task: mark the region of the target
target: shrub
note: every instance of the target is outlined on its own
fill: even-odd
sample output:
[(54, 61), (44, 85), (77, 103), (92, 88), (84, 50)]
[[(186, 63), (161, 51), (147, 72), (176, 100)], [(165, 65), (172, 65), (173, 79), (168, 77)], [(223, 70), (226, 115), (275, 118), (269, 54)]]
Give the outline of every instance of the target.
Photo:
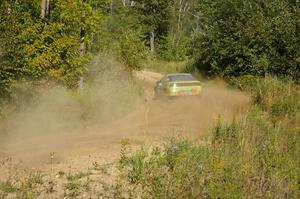
[(3, 182), (0, 182), (0, 190), (6, 193), (11, 193), (16, 191), (16, 187), (11, 183), (13, 182), (7, 181)]
[(242, 90), (247, 91), (252, 94), (253, 103), (258, 105), (264, 110), (268, 112), (275, 117), (281, 117), (281, 118), (286, 116), (290, 118), (295, 116), (299, 112), (300, 102), (300, 86), (289, 79), (281, 79), (274, 77), (269, 77), (261, 78), (249, 75), (231, 79), (231, 84), (236, 87), (240, 88)]
[(300, 53), (298, 45), (300, 38), (298, 32), (299, 7), (298, 3), (284, 0), (263, 1), (218, 0), (199, 3), (200, 9), (200, 14), (199, 19), (201, 26), (198, 31), (195, 31), (195, 35), (191, 45), (194, 52), (193, 56), (195, 59), (195, 67), (205, 71), (212, 75), (219, 75), (227, 77), (249, 74), (263, 76), (269, 74), (281, 76), (288, 76), (299, 82), (300, 78), (299, 61), (299, 55)]
[(297, 198), (299, 194), (299, 177), (300, 131), (299, 126), (300, 120), (299, 107), (300, 97), (299, 86), (288, 80), (280, 80), (276, 78), (256, 78), (249, 76), (234, 80), (234, 85), (238, 85), (245, 90), (251, 93), (253, 97), (253, 105), (245, 116), (234, 120), (230, 124), (225, 124), (220, 120), (212, 131), (211, 142), (203, 144), (189, 141), (185, 139), (173, 139), (163, 147), (154, 147), (147, 149), (143, 148), (135, 153), (123, 152), (121, 164), (121, 170), (126, 176), (125, 180), (131, 185), (129, 189), (133, 192), (135, 197), (150, 198), (256, 198)]

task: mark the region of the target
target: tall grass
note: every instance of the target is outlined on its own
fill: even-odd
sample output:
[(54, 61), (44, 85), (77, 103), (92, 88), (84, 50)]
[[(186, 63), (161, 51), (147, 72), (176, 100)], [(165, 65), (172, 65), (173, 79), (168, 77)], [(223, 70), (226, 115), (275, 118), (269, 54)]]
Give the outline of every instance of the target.
[(93, 197), (116, 198), (225, 198), (299, 198), (300, 174), (300, 114), (299, 110), (300, 96), (300, 87), (289, 80), (281, 80), (274, 78), (256, 78), (248, 76), (232, 80), (232, 85), (237, 86), (246, 92), (251, 93), (253, 105), (244, 116), (237, 118), (230, 123), (224, 122), (220, 119), (218, 123), (211, 131), (208, 141), (193, 141), (183, 138), (173, 138), (163, 146), (143, 147), (139, 150), (131, 151), (128, 141), (123, 141), (118, 165), (121, 178), (115, 181), (113, 185), (108, 184), (100, 178), (93, 178), (94, 173), (103, 169), (95, 162), (89, 172), (82, 172), (66, 175), (62, 171), (57, 174), (58, 178), (49, 178), (47, 174), (35, 173), (26, 178), (8, 177), (6, 181), (0, 182), (0, 198), (6, 198), (11, 195), (21, 198), (60, 198), (64, 197), (73, 198)]
[(186, 66), (186, 62), (171, 62), (155, 60), (156, 61), (150, 60), (149, 61), (148, 60), (143, 68), (159, 73), (164, 74), (171, 73), (175, 73), (179, 71), (184, 71)]
[(202, 144), (184, 139), (172, 140), (163, 148), (142, 149), (132, 154), (126, 153), (121, 156), (120, 164), (128, 183), (132, 186), (128, 189), (135, 197), (150, 198), (299, 198), (300, 150), (299, 106), (300, 98), (300, 91), (299, 86), (290, 81), (282, 81), (275, 78), (269, 78), (259, 79), (246, 77), (246, 79), (235, 79), (234, 83), (253, 95), (253, 105), (245, 116), (235, 120), (228, 124), (223, 124), (221, 120), (212, 131), (209, 144)]

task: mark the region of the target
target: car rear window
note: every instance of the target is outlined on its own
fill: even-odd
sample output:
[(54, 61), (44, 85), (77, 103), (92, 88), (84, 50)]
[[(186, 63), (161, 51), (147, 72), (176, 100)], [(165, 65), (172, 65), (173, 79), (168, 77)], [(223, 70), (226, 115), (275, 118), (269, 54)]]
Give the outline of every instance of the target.
[(184, 82), (185, 83), (176, 82), (178, 83), (172, 83), (171, 82), (170, 87), (182, 87), (197, 86), (201, 86), (200, 82), (192, 82), (188, 83)]
[(197, 79), (195, 79), (192, 75), (186, 74), (182, 74), (184, 75), (170, 75), (169, 77), (170, 81), (178, 82), (183, 81), (197, 81)]

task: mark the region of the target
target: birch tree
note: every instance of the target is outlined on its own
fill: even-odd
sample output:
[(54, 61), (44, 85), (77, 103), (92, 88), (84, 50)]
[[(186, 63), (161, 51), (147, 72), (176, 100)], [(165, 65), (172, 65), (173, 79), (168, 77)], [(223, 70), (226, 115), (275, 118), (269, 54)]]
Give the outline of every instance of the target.
[(43, 19), (48, 16), (49, 16), (50, 12), (50, 0), (41, 0), (41, 18)]

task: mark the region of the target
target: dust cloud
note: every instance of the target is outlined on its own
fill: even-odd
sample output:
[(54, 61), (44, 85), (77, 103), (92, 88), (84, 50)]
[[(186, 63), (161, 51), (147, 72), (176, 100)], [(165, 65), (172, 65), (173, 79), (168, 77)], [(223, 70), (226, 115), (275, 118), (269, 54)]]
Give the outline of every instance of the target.
[[(211, 80), (203, 83), (203, 91), (201, 97), (194, 97), (180, 98), (167, 101), (159, 101), (151, 100), (143, 106), (143, 111), (139, 113), (139, 118), (144, 118), (144, 120), (140, 126), (139, 132), (144, 132), (145, 138), (153, 140), (158, 140), (164, 137), (166, 138), (174, 136), (180, 136), (196, 138), (200, 138), (207, 135), (212, 127), (220, 120), (223, 122), (229, 122), (238, 117), (246, 111), (249, 104), (249, 96), (237, 90), (229, 89), (226, 83), (221, 80)], [(162, 77), (150, 72), (142, 71), (145, 74), (140, 74), (140, 77), (146, 76), (147, 82), (154, 81), (152, 84), (152, 89), (155, 81), (153, 79), (158, 79)], [(153, 76), (151, 80), (147, 76)]]
[(140, 144), (156, 142), (163, 142), (167, 137), (181, 135), (199, 139), (207, 130), (215, 124), (220, 117), (229, 121), (245, 111), (249, 100), (248, 96), (238, 91), (228, 89), (223, 81), (204, 82), (204, 89), (201, 98), (178, 99), (169, 101), (152, 100), (154, 83), (161, 78), (161, 74), (145, 71), (140, 71), (135, 73), (139, 80), (135, 80), (124, 68), (121, 64), (110, 58), (97, 56), (91, 65), (89, 77), (85, 88), (78, 93), (56, 86), (41, 92), (33, 101), (24, 104), (17, 113), (9, 116), (0, 126), (0, 156), (9, 156), (29, 164), (49, 162), (49, 154), (56, 153), (56, 162), (62, 162), (70, 158), (74, 159), (92, 154), (97, 154), (104, 158), (110, 158), (119, 154), (121, 139), (129, 139), (132, 144)]
[[(0, 125), (0, 150), (2, 155), (10, 156), (28, 163), (44, 161), (48, 159), (50, 153), (55, 152), (62, 159), (66, 156), (79, 154), (87, 148), (93, 148), (102, 147), (103, 143), (107, 143), (106, 139), (109, 135), (102, 133), (101, 129), (108, 125), (111, 121), (120, 119), (129, 112), (136, 109), (141, 103), (141, 89), (122, 65), (113, 59), (108, 57), (98, 56), (92, 62), (86, 85), (82, 91), (78, 92), (71, 91), (59, 86), (52, 86), (51, 88), (35, 90), (36, 96), (28, 101), (21, 104), (18, 111), (11, 115), (4, 121)], [(121, 138), (121, 136), (116, 135), (112, 135), (117, 143)]]

